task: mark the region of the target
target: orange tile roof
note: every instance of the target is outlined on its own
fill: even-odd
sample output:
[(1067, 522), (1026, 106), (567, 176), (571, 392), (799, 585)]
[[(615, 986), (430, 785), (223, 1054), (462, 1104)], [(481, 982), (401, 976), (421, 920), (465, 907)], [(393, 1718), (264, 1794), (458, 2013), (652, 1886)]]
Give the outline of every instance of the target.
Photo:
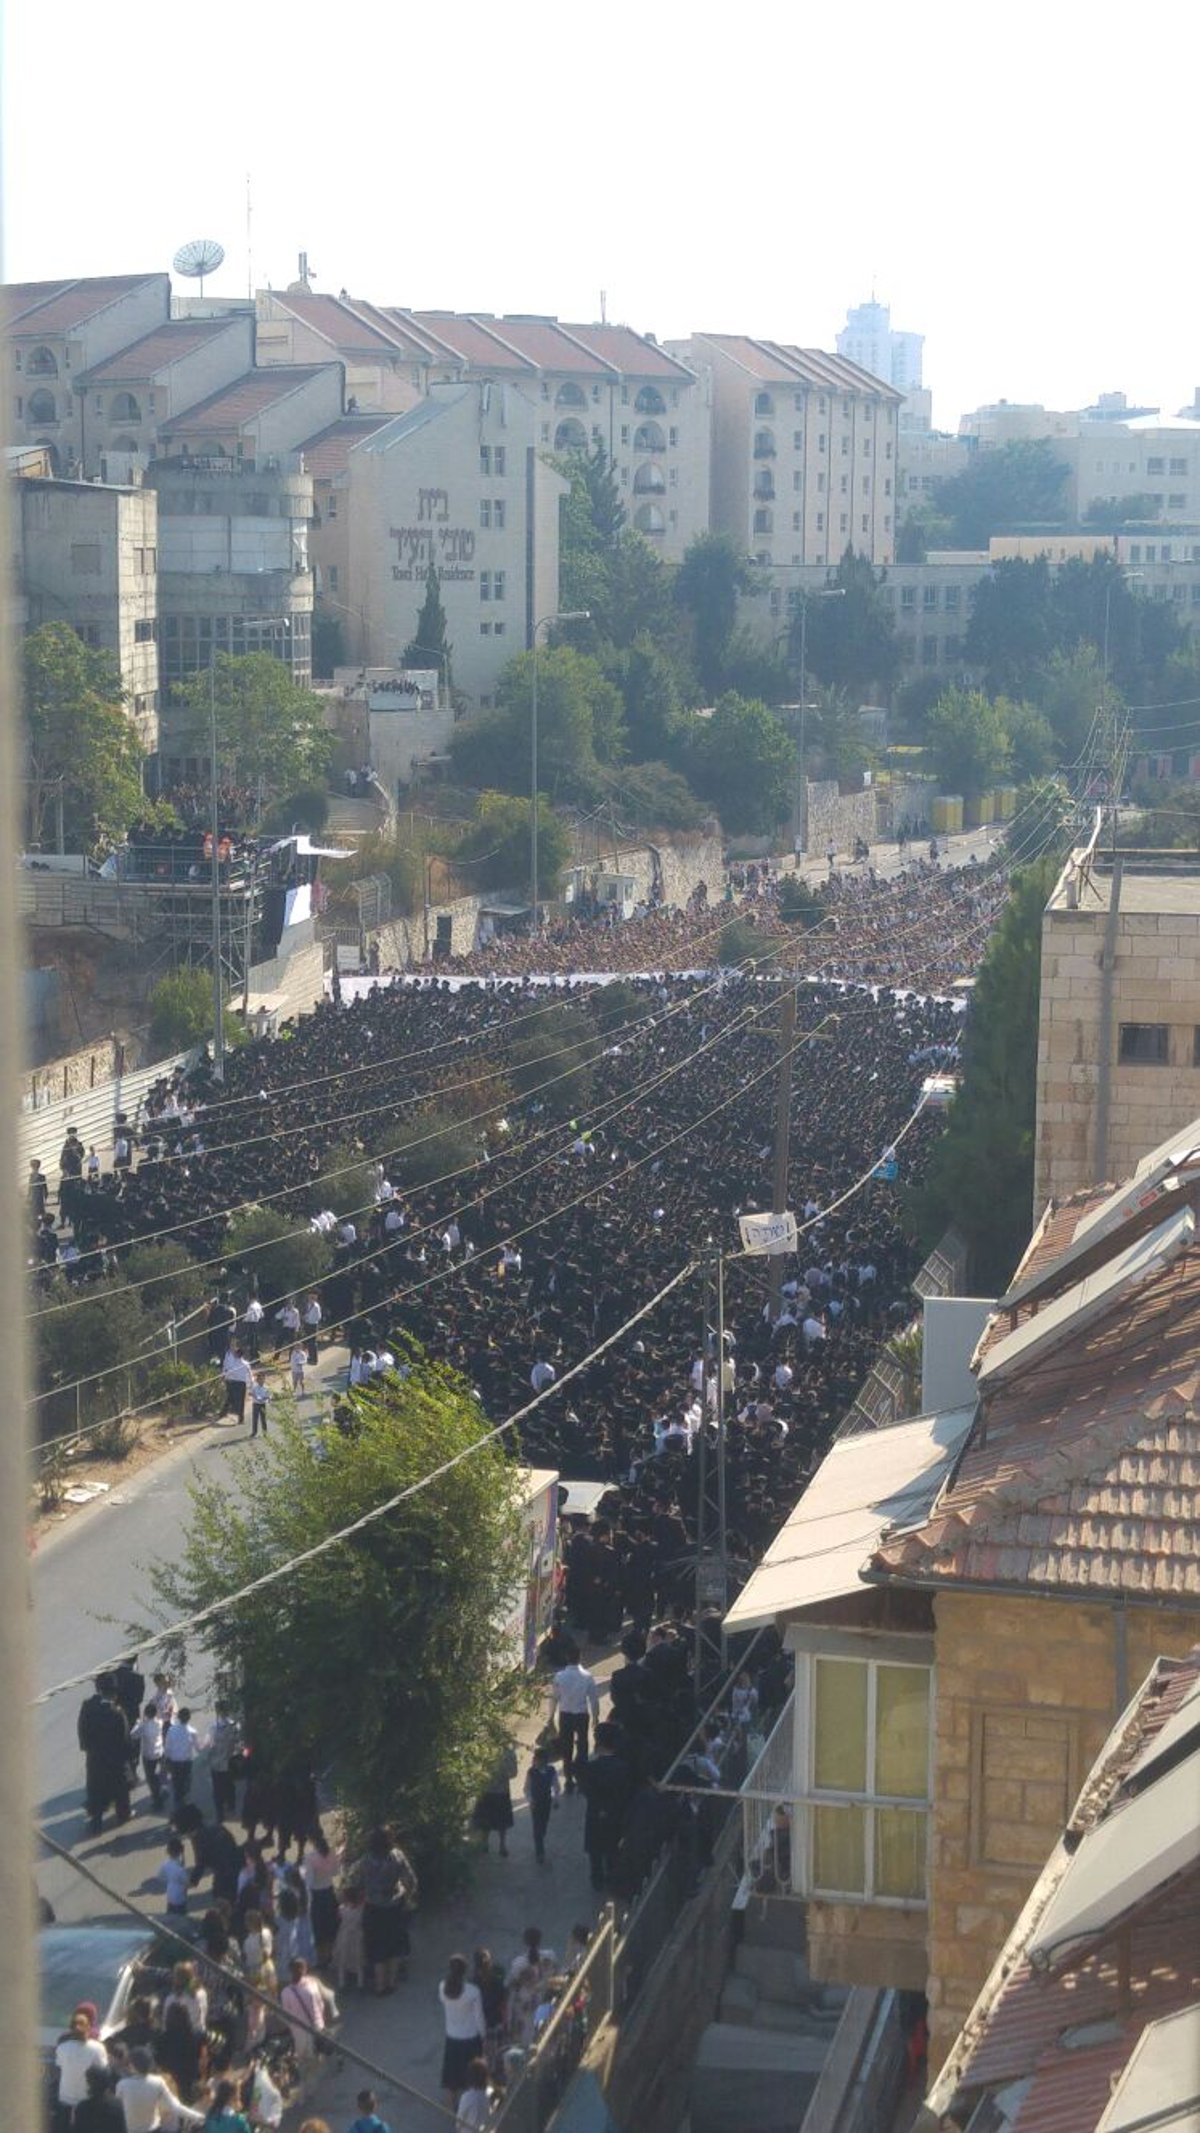
[(305, 471), (317, 479), (329, 479), (344, 471), (350, 451), (355, 445), (395, 419), (394, 413), (364, 413), (347, 414), (297, 447), (304, 455)]
[(381, 357), (396, 354), (399, 335), (394, 329), (389, 332), (365, 318), (351, 300), (320, 293), (276, 293), (276, 301), (301, 321), (329, 340), (339, 353)]
[(536, 367), (525, 354), (506, 341), (501, 324), (471, 315), (448, 313), (415, 311), (410, 314), (401, 313), (399, 317), (411, 316), (416, 326), (450, 349), (464, 361), (484, 374), (504, 371), (527, 376)]
[(582, 342), (606, 363), (628, 377), (648, 377), (693, 380), (694, 376), (685, 363), (670, 354), (655, 341), (626, 326), (562, 323), (562, 331)]
[(258, 415), (262, 410), (323, 373), (339, 367), (332, 363), (325, 365), (303, 366), (274, 365), (250, 371), (162, 426), (161, 434), (166, 437), (182, 433), (190, 435), (223, 433)]
[[(1105, 1593), (1200, 1607), (1200, 1250), (1193, 1249), (1050, 1354), (983, 1399), (961, 1458), (926, 1523), (881, 1545), (863, 1573), (868, 1579), (937, 1586), (961, 1583)], [(1107, 1196), (1108, 1189), (1076, 1195), (1052, 1214), (1023, 1263), (1023, 1275), (1043, 1267), (1069, 1242), (1081, 1213)], [(985, 1336), (984, 1348), (1006, 1328), (998, 1318)]]
[(64, 333), (106, 307), (110, 303), (152, 281), (161, 280), (169, 293), (169, 284), (167, 275), (145, 274), (67, 280), (40, 284), (12, 284), (0, 292), (0, 309), (6, 318), (8, 332), (22, 335)]
[(230, 330), (239, 319), (245, 321), (249, 314), (231, 314), (211, 319), (184, 319), (169, 321), (94, 367), (80, 378), (79, 382), (91, 384), (130, 379), (137, 381), (145, 380), (206, 342)]

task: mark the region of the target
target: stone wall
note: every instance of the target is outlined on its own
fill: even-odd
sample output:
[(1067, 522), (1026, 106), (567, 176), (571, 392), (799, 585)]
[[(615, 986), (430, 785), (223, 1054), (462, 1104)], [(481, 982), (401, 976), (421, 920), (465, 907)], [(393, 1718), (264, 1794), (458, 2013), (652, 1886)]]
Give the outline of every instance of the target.
[(831, 842), (837, 854), (852, 851), (856, 836), (872, 843), (878, 839), (878, 810), (876, 789), (868, 788), (849, 794), (841, 794), (835, 780), (808, 783), (808, 832), (807, 845), (809, 857), (823, 858)]
[(1112, 1607), (1026, 1597), (1008, 1599), (960, 1590), (936, 1595), (935, 1791), (930, 1854), (929, 1973), (931, 2069), (941, 2064), (1061, 1832), (1085, 1777), (1117, 1717), (1159, 1655), (1188, 1651), (1200, 1631), (1200, 1612)]
[(139, 1064), (139, 1048), (132, 1041), (124, 1042), (113, 1036), (96, 1042), (79, 1051), (45, 1063), (23, 1076), (21, 1098), (22, 1110), (33, 1111), (80, 1096)]
[[(1104, 1176), (1116, 1180), (1130, 1174), (1145, 1152), (1200, 1113), (1200, 1078), (1193, 1049), (1200, 1020), (1200, 992), (1196, 976), (1200, 950), (1200, 919), (1190, 914), (1122, 910), (1118, 920), (1113, 971), (1109, 1129)], [(1101, 1055), (1102, 957), (1107, 913), (1093, 910), (1049, 910), (1043, 919), (1037, 1085), (1035, 1216), (1051, 1196), (1060, 1198), (1094, 1181), (1096, 1105)], [(1119, 1061), (1119, 1029), (1125, 1023), (1168, 1025), (1169, 1058), (1166, 1064), (1121, 1065)]]

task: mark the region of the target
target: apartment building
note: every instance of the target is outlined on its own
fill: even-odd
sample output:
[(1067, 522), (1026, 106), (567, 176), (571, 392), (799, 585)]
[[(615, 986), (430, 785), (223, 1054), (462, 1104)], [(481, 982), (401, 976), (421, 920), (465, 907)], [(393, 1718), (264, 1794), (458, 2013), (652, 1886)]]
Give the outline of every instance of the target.
[(437, 570), (453, 658), (454, 683), (473, 709), (490, 707), (503, 666), (531, 643), (535, 624), (558, 610), (558, 506), (567, 484), (540, 450), (540, 405), (512, 383), (468, 380), (434, 384), (423, 401), (355, 444), (347, 456), (344, 484), (350, 588), (345, 622), (351, 656), (364, 666), (392, 667), (414, 635), (430, 566)]
[(738, 335), (695, 334), (689, 342), (671, 344), (673, 352), (710, 385), (713, 429), (711, 527), (728, 535), (767, 568), (836, 563), (849, 546), (878, 564), (890, 562), (894, 553), (899, 393), (844, 358)]
[(84, 435), (86, 412), (81, 382), (100, 362), (168, 322), (170, 302), (169, 277), (162, 273), (6, 285), (0, 293), (7, 409), (6, 434), (11, 444), (41, 445), (49, 453), (54, 473), (74, 476), (85, 466)]
[(250, 370), (254, 362), (253, 320), (245, 312), (215, 319), (171, 320), (106, 358), (78, 378), (82, 468), (86, 478), (121, 484), (139, 481), (162, 448), (160, 441), (167, 425)]
[(414, 405), (437, 379), (456, 376), (459, 365), (438, 351), (435, 344), (372, 305), (298, 288), (284, 292), (260, 291), (256, 299), (256, 361), (261, 365), (298, 365), (340, 362), (345, 369), (347, 406), (353, 411), (399, 413)]
[(314, 589), (308, 546), (314, 483), (303, 467), (302, 444), (342, 414), (343, 375), (340, 364), (254, 370), (162, 426), (160, 455), (145, 476), (159, 496), (159, 587), (164, 753), (170, 758), (173, 743), (170, 699), (174, 683), (209, 665), (214, 653), (270, 652), (285, 661), (297, 683), (311, 680), (311, 629)]
[[(989, 575), (990, 565), (984, 554), (934, 556), (920, 565), (889, 564), (879, 591), (895, 617), (902, 681), (918, 673), (956, 681), (969, 673), (965, 641), (975, 589)], [(778, 644), (804, 600), (820, 593), (829, 584), (830, 568), (811, 566), (775, 571), (755, 591), (739, 600), (739, 621), (765, 647)]]
[(937, 2070), (970, 2012), (1070, 1814), (1086, 1772), (1158, 1653), (1189, 1650), (1200, 1629), (1200, 1462), (1196, 1448), (1195, 1328), (1200, 1310), (1200, 1120), (1153, 1154), (1136, 1179), (1051, 1203), (1007, 1292), (991, 1310), (976, 1348), (971, 1317), (937, 1370), (946, 1403), (936, 1412), (838, 1440), (726, 1618), (730, 1632), (775, 1624), (796, 1658), (795, 1694), (745, 1782), (746, 1896), (805, 1904), (809, 1969), (816, 1978), (924, 1991), (930, 2004), (931, 2068)]
[(1124, 421), (1108, 420), (1081, 423), (1077, 437), (1063, 447), (1062, 455), (1071, 468), (1070, 510), (1082, 522), (1094, 503), (1114, 503), (1133, 495), (1151, 498), (1155, 520), (1167, 531), (1200, 520), (1200, 420), (1180, 415), (1165, 422), (1158, 413), (1135, 415)]
[(309, 531), (309, 551), (316, 601), (343, 622), (343, 640), (347, 635), (347, 618), (356, 612), (350, 604), (349, 501), (346, 478), (350, 454), (356, 445), (385, 426), (392, 419), (388, 414), (359, 412), (345, 414), (303, 442), (300, 448), (303, 470), (313, 483), (313, 514)]
[(110, 652), (116, 665), (127, 711), (148, 754), (157, 749), (159, 701), (157, 586), (157, 498), (152, 490), (64, 480), (21, 477), (11, 486), (18, 581), (25, 626), (31, 630), (52, 622), (67, 622), (89, 646)]

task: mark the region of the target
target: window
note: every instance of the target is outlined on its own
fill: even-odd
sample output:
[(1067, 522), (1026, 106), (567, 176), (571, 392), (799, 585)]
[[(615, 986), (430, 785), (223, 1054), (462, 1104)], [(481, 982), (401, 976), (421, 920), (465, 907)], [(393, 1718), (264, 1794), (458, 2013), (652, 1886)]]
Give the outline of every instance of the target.
[(794, 531), (800, 531), (802, 527), (802, 514), (798, 511), (793, 513), (792, 520), (792, 526)]
[(870, 519), (869, 514), (864, 513), (861, 517), (860, 524), (860, 530), (863, 535), (868, 535), (870, 528)]
[(1188, 462), (1186, 457), (1172, 457), (1169, 462), (1168, 472), (1174, 476), (1186, 476), (1188, 471)]
[(31, 394), (28, 403), (29, 418), (33, 423), (41, 425), (55, 422), (57, 418), (56, 404), (54, 394), (43, 387)]
[(494, 530), (501, 531), (505, 530), (506, 510), (505, 500), (501, 499), (493, 499), (492, 508), (492, 521)]
[(794, 407), (797, 412), (802, 412), (804, 405), (804, 394), (798, 391), (794, 396)]
[(481, 602), (490, 602), (492, 595), (491, 587), (492, 583), (492, 578), (490, 570), (481, 570), (479, 578), (479, 595)]
[(1131, 563), (1139, 563), (1142, 559), (1142, 551), (1140, 543), (1132, 543), (1130, 549), (1130, 559)]
[(157, 635), (157, 626), (154, 618), (139, 618), (135, 620), (134, 633), (135, 642), (143, 643), (156, 641)]
[(798, 451), (803, 449), (803, 430), (796, 430), (793, 434), (793, 448)]
[(328, 496), (327, 509), (327, 515), (330, 520), (338, 518), (338, 502), (336, 494), (332, 490)]
[(1175, 510), (1184, 510), (1187, 502), (1186, 493), (1168, 493), (1168, 509)]
[(756, 536), (769, 535), (772, 531), (773, 513), (767, 508), (761, 508), (754, 511), (753, 526), (753, 531)]
[(541, 439), (542, 443), (549, 443), (550, 439), (550, 427), (549, 423), (542, 423), (540, 427)]
[(620, 440), (623, 445), (628, 446), (630, 437), (630, 427), (627, 423), (621, 426), (620, 435)]
[(679, 439), (678, 427), (670, 426), (668, 433), (668, 441), (671, 448), (677, 447)]
[(848, 493), (849, 477), (844, 473), (840, 478), (840, 494), (845, 495)]
[(993, 1711), (978, 1709), (972, 1713), (970, 1792), (970, 1864), (1022, 1871), (1027, 1886), (1029, 1872), (1039, 1869), (1054, 1838), (1066, 1823), (1081, 1782), (1079, 1721), (1074, 1715), (1054, 1713), (1027, 1715), (1012, 1709)]
[(493, 574), (493, 597), (495, 601), (502, 602), (506, 595), (506, 574), (504, 570), (496, 570)]
[(848, 514), (844, 512), (840, 514), (840, 532), (845, 535), (848, 532), (849, 528)]
[(816, 516), (816, 530), (822, 533), (825, 529), (825, 516), (824, 512), (818, 512)]
[[(25, 366), (27, 374), (42, 376), (58, 376), (58, 363), (51, 349), (45, 346), (38, 346), (31, 351)], [(18, 351), (17, 363), (20, 368), (20, 355)]]
[(761, 418), (773, 416), (774, 410), (772, 395), (766, 391), (757, 393), (755, 398), (754, 407), (755, 416)]
[(497, 620), (493, 626), (493, 635), (498, 636), (505, 634), (506, 628), (506, 623), (502, 620)]
[(556, 395), (556, 406), (577, 408), (587, 406), (586, 397), (583, 391), (576, 383), (564, 382), (559, 388)]
[(497, 477), (503, 478), (506, 473), (506, 448), (502, 446), (496, 446), (493, 451), (493, 457), (494, 471)]
[(960, 604), (961, 588), (957, 586), (946, 586), (944, 593), (944, 606), (947, 612), (959, 612)]
[(861, 484), (862, 488), (862, 495), (869, 496), (871, 492), (871, 482), (869, 476), (863, 476)]
[(885, 448), (885, 457), (890, 461), (893, 454), (893, 446), (891, 441), (888, 441)]
[(336, 593), (338, 589), (338, 581), (339, 575), (337, 566), (329, 566), (328, 571), (328, 581), (330, 590)]
[(892, 482), (890, 477), (886, 477), (884, 485), (884, 492), (886, 496), (890, 497), (892, 493)]
[(1164, 1024), (1122, 1023), (1119, 1030), (1119, 1063), (1124, 1065), (1135, 1064), (1161, 1065), (1169, 1063), (1169, 1026)]
[(1162, 475), (1165, 471), (1165, 459), (1161, 456), (1149, 456), (1146, 462), (1146, 469), (1147, 475)]
[(479, 508), (480, 514), (480, 530), (491, 530), (491, 499), (481, 499)]
[(492, 625), (490, 621), (485, 621), (480, 623), (480, 636), (490, 636), (492, 633)]
[(930, 1674), (926, 1667), (850, 1659), (816, 1658), (812, 1669), (811, 1888), (814, 1893), (899, 1901), (923, 1901), (926, 1894), (926, 1841), (929, 1794)]
[(848, 456), (850, 448), (850, 438), (844, 433), (841, 438), (841, 448), (843, 456)]
[(922, 664), (927, 667), (937, 666), (938, 660), (938, 638), (933, 635), (924, 635), (921, 641), (921, 654)]
[(816, 481), (818, 493), (824, 493), (826, 484), (826, 474), (822, 471), (817, 474)]
[(903, 586), (901, 590), (900, 606), (902, 611), (915, 611), (916, 605), (916, 588), (912, 586)]
[(938, 606), (938, 588), (934, 585), (926, 585), (923, 589), (922, 603), (923, 609), (927, 612), (936, 610)]
[[(666, 411), (665, 403), (661, 392), (653, 386), (645, 386), (639, 390), (634, 404), (637, 412), (644, 415), (660, 415)], [(623, 400), (627, 397), (623, 392)]]
[(797, 493), (801, 491), (803, 483), (801, 473), (797, 471), (793, 473), (792, 481), (793, 491)]
[(818, 401), (818, 412), (823, 416), (826, 412), (826, 400), (824, 396), (819, 396)]
[(77, 542), (71, 544), (70, 556), (72, 573), (76, 575), (87, 575), (98, 574), (101, 567), (100, 544), (95, 542)]
[(492, 470), (492, 455), (491, 448), (485, 445), (480, 447), (480, 470), (483, 478), (490, 478)]

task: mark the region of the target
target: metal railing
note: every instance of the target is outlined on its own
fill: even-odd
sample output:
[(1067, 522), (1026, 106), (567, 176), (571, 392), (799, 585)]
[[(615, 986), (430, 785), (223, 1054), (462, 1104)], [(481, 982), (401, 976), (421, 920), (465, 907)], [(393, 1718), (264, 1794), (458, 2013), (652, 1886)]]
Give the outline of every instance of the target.
[(555, 2009), (536, 2038), (494, 2121), (494, 2133), (543, 2133), (580, 2064), (588, 2041), (602, 2022), (614, 2012), (617, 1930), (612, 1905), (603, 1910), (580, 1966), (571, 1976)]
[(782, 1810), (787, 1819), (780, 1821), (780, 1799), (791, 1794), (793, 1786), (795, 1694), (789, 1697), (759, 1755), (745, 1778), (742, 1806), (744, 1870), (752, 1888), (769, 1880), (773, 1892), (783, 1893), (791, 1890), (792, 1818), (786, 1807)]

